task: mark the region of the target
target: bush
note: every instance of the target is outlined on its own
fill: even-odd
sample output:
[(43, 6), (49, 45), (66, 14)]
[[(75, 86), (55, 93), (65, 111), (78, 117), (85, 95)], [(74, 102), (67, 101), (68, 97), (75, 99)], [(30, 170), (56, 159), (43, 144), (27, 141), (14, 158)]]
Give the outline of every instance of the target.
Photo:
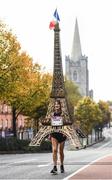
[(50, 153), (52, 149), (51, 144), (51, 142), (49, 141), (43, 141), (40, 146), (29, 146), (30, 140), (23, 140), (17, 139), (13, 137), (9, 138), (1, 138), (0, 141), (0, 151), (1, 153), (5, 152), (9, 153), (14, 152), (18, 153), (17, 152), (23, 153), (21, 152), (26, 153), (30, 153), (43, 152), (47, 151), (47, 152), (49, 151)]

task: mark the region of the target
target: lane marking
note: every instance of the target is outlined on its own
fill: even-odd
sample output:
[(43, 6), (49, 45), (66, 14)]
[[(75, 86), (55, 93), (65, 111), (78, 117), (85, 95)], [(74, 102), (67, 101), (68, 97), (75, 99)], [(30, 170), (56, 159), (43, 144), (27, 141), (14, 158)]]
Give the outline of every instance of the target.
[(46, 167), (51, 165), (53, 163), (49, 163), (47, 164), (39, 165), (36, 167)]
[(111, 153), (109, 154), (108, 154), (96, 159), (97, 160), (94, 160), (87, 165), (84, 166), (76, 171), (65, 178), (62, 180), (67, 180), (81, 171), (85, 169), (94, 163), (108, 156), (112, 155), (112, 153)]
[[(28, 159), (28, 160), (15, 161), (15, 162), (8, 163), (4, 165), (4, 164), (0, 163), (0, 169), (1, 167), (6, 167), (11, 165), (17, 165), (21, 163), (27, 163), (27, 162), (32, 162), (33, 161), (34, 162), (34, 161), (37, 161), (37, 159)], [(51, 165), (53, 163), (43, 164), (43, 165), (37, 165), (37, 166), (40, 166), (41, 167), (41, 166), (48, 166), (48, 165)], [(29, 164), (30, 165), (30, 164)], [(35, 165), (36, 165), (36, 164)]]

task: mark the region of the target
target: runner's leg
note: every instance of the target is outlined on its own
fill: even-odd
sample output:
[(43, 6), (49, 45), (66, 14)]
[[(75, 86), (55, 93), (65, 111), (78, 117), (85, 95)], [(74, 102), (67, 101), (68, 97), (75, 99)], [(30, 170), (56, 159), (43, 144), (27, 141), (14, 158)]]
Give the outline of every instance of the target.
[(58, 141), (54, 138), (53, 137), (51, 138), (52, 146), (53, 158), (54, 166), (57, 166), (57, 160), (58, 146)]
[(60, 160), (61, 165), (63, 165), (64, 157), (64, 147), (65, 141), (64, 141), (60, 143), (59, 144), (59, 148)]
[(59, 146), (60, 160), (61, 165), (60, 166), (61, 173), (64, 173), (64, 164), (63, 166), (64, 158), (64, 147), (65, 141), (64, 141), (60, 143)]

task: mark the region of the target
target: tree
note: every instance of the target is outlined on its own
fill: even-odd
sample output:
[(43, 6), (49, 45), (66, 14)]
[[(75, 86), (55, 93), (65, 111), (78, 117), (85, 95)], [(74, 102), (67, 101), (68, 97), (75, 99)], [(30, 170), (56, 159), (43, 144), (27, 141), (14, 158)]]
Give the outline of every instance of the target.
[(12, 34), (12, 32), (7, 29), (6, 25), (5, 25), (2, 23), (0, 23), (0, 100), (2, 100), (6, 99), (6, 96), (8, 91), (11, 91), (11, 86), (10, 84), (12, 79), (11, 78), (12, 72), (18, 64), (18, 56), (20, 49), (20, 45), (17, 41), (16, 37)]
[(110, 115), (109, 104), (108, 103), (101, 100), (98, 102), (98, 103), (100, 110), (101, 110), (103, 119), (102, 120), (102, 126), (104, 126), (104, 125), (109, 123), (110, 121)]
[(85, 134), (88, 135), (90, 133), (91, 133), (92, 128), (94, 128), (97, 123), (102, 122), (102, 113), (100, 109), (99, 108), (98, 104), (97, 104), (89, 97), (85, 97), (80, 100), (79, 101), (76, 108), (75, 115), (76, 121), (80, 126), (80, 127)]
[[(12, 97), (12, 94), (14, 94), (14, 89), (17, 93), (15, 86), (16, 88), (17, 83), (12, 83), (16, 81), (17, 81), (19, 72), (18, 74), (16, 71), (18, 69), (19, 62), (19, 58), (20, 45), (17, 41), (16, 37), (13, 35), (11, 31), (10, 32), (2, 22), (0, 25), (0, 99), (1, 103), (3, 101), (7, 102), (7, 104), (12, 104), (10, 103), (9, 103)], [(14, 119), (15, 118), (13, 118), (13, 129), (14, 129), (16, 125)], [(15, 112), (13, 111), (13, 117), (16, 115), (15, 114)], [(12, 109), (14, 110), (15, 108)], [(16, 75), (15, 73), (16, 72)]]
[(67, 80), (65, 80), (65, 86), (66, 92), (68, 103), (70, 113), (73, 120), (74, 120), (74, 111), (75, 107), (79, 100), (80, 98), (81, 100), (81, 95), (79, 91), (78, 87), (74, 82)]
[(80, 94), (78, 86), (73, 82), (68, 80), (66, 80), (65, 83), (65, 87), (67, 95), (68, 98), (71, 103), (71, 105), (72, 103), (74, 107), (75, 106), (79, 100), (80, 98), (81, 100), (81, 94)]
[(14, 36), (10, 30), (8, 30), (6, 26), (2, 23), (0, 25), (0, 102), (5, 101), (9, 106), (10, 104), (12, 108), (13, 118), (13, 128), (14, 136), (16, 136), (16, 121), (19, 114), (20, 113), (28, 115), (30, 115), (34, 110), (35, 109), (40, 106), (45, 102), (48, 97), (49, 90), (49, 82), (51, 78), (51, 76), (47, 73), (43, 73), (40, 66), (37, 64), (33, 64), (33, 60), (32, 59), (27, 53), (22, 51), (21, 48), (20, 44), (17, 40), (16, 36)]
[(29, 119), (28, 120), (28, 121), (33, 120), (33, 126), (35, 130), (35, 132), (37, 132), (39, 128), (39, 122), (40, 118), (44, 118), (46, 114), (48, 105), (49, 99), (51, 88), (51, 82), (52, 78), (51, 74), (47, 73), (40, 73), (39, 77), (38, 78), (38, 84), (36, 84), (36, 91), (34, 91), (33, 97), (32, 95), (28, 97), (27, 102), (24, 109), (24, 114), (28, 115), (31, 118)]

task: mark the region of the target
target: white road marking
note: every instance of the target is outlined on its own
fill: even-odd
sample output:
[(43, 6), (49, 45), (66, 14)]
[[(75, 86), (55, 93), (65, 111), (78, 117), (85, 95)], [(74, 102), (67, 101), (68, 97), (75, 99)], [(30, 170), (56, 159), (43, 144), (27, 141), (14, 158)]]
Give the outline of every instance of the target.
[(39, 165), (36, 167), (44, 167), (49, 166), (53, 163), (49, 163), (47, 164)]
[(88, 167), (92, 164), (108, 156), (112, 155), (112, 153), (111, 153), (109, 154), (108, 154), (99, 158), (98, 158), (95, 160), (91, 162), (87, 165), (84, 166), (73, 173), (62, 180), (67, 180), (81, 171)]
[[(17, 165), (21, 163), (23, 163), (23, 164), (27, 162), (37, 161), (37, 159), (29, 159), (27, 160), (17, 161), (5, 164), (6, 165), (2, 164), (4, 165), (0, 166), (0, 168), (3, 167), (5, 167), (13, 165)], [(49, 164), (45, 164), (37, 165), (37, 167), (43, 167), (51, 165), (53, 163), (47, 163)], [(29, 163), (29, 165), (30, 165), (30, 164)]]

